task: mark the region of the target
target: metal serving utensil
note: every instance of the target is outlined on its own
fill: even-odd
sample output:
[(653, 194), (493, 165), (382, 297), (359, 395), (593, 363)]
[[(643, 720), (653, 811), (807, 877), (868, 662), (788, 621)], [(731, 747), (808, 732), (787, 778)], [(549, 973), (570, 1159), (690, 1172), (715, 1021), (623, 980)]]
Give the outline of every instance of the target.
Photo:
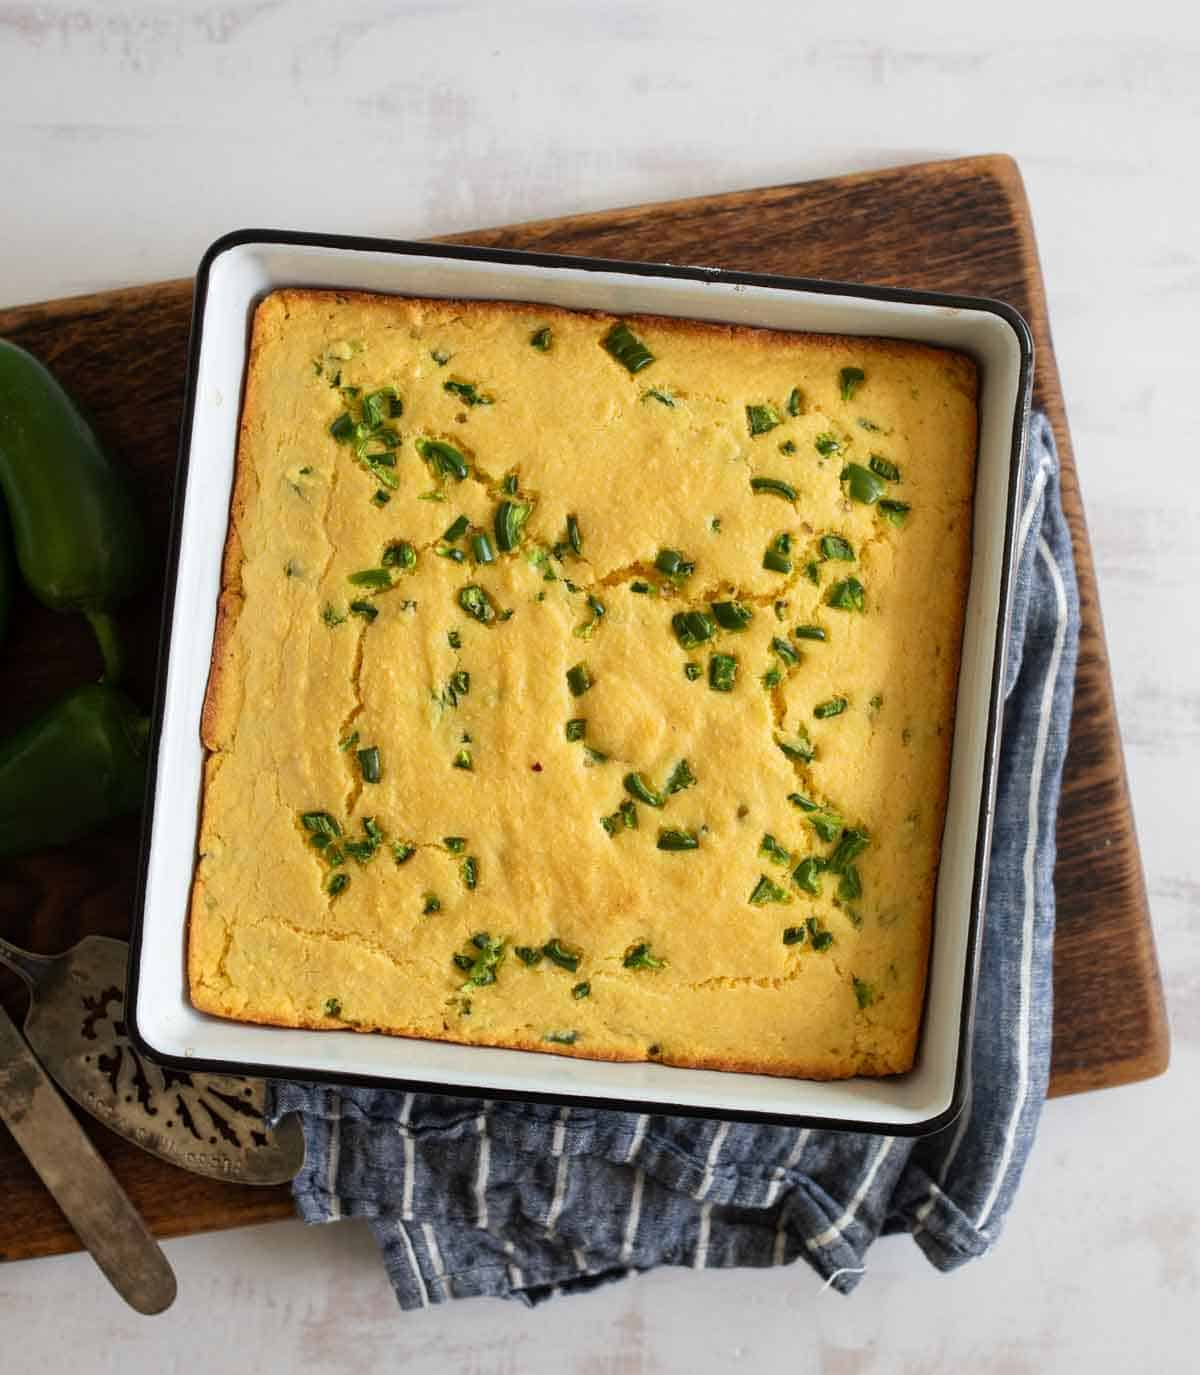
[(0, 1117), (113, 1288), (136, 1310), (147, 1315), (161, 1313), (175, 1300), (177, 1285), (173, 1271), (147, 1227), (5, 1011), (0, 1008)]
[(291, 1115), (269, 1130), (262, 1119), (266, 1085), (260, 1080), (160, 1068), (142, 1057), (130, 1042), (123, 1019), (128, 945), (115, 939), (91, 935), (58, 957), (35, 956), (0, 938), (0, 961), (27, 983), (32, 994), (23, 1034), (47, 1072), (74, 1101), (113, 1131), (160, 1158), (199, 1174), (251, 1185), (274, 1185), (291, 1179), (302, 1166), (305, 1150), (299, 1119)]

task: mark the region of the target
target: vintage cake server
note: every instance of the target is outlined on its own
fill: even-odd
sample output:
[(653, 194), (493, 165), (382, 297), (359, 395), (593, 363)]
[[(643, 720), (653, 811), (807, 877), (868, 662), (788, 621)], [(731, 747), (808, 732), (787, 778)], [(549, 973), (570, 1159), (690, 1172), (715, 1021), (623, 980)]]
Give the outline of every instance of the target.
[(200, 1174), (246, 1184), (273, 1185), (292, 1179), (304, 1161), (304, 1141), (298, 1120), (290, 1115), (271, 1130), (261, 1121), (266, 1086), (262, 1081), (203, 1073), (191, 1074), (156, 1066), (141, 1056), (130, 1042), (123, 1020), (128, 946), (122, 941), (91, 935), (58, 957), (35, 956), (0, 938), (0, 961), (27, 982), (32, 994), (24, 1035), (46, 1071), (71, 1098), (113, 1131), (160, 1158)]

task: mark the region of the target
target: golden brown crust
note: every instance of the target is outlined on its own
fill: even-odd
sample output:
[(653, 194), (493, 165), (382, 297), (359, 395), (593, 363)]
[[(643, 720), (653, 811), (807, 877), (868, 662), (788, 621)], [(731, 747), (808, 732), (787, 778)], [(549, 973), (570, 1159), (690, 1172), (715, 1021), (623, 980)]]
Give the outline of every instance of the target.
[[(350, 1027), (423, 1039), (509, 1047), (584, 1059), (638, 1061), (813, 1079), (902, 1073), (913, 1063), (925, 987), (926, 953), (930, 944), (932, 882), (936, 877), (954, 715), (955, 688), (971, 543), (970, 494), (974, 456), (976, 367), (970, 358), (946, 349), (880, 338), (796, 335), (791, 332), (642, 315), (614, 316), (517, 302), (411, 300), (367, 293), (329, 293), (303, 288), (272, 293), (255, 311), (209, 681), (201, 724), (206, 751), (199, 859), (188, 928), (188, 976), (193, 1004), (202, 1012), (256, 1024), (335, 1030)], [(335, 387), (323, 379), (320, 358), (313, 393), (302, 393), (293, 380), (298, 361), (308, 365), (313, 347), (320, 353), (323, 327), (327, 335), (336, 335), (342, 320), (355, 330), (379, 327), (372, 337), (381, 351), (367, 354), (375, 368), (384, 355), (389, 361), (382, 374), (373, 375), (362, 366), (347, 362), (347, 381), (375, 386), (393, 377), (396, 339), (452, 335), (469, 357), (473, 338), (549, 324), (568, 349), (580, 330), (594, 331), (621, 317), (637, 332), (646, 331), (667, 361), (658, 372), (671, 384), (691, 384), (688, 407), (709, 419), (697, 422), (696, 437), (719, 433), (724, 408), (741, 415), (741, 401), (725, 401), (717, 393), (725, 389), (704, 375), (706, 351), (728, 359), (737, 351), (754, 362), (755, 387), (782, 396), (790, 384), (779, 370), (780, 358), (813, 379), (815, 401), (807, 398), (796, 430), (836, 413), (836, 389), (823, 380), (825, 368), (834, 376), (839, 361), (862, 357), (874, 378), (895, 375), (892, 392), (875, 390), (870, 405), (881, 420), (891, 413), (890, 426), (873, 423), (871, 444), (900, 444), (900, 439), (876, 440), (874, 434), (907, 435), (904, 446), (905, 498), (913, 498), (915, 532), (902, 538), (864, 520), (863, 512), (849, 506), (834, 517), (822, 516), (816, 528), (841, 528), (852, 535), (864, 581), (882, 598), (892, 597), (897, 618), (921, 618), (922, 612), (910, 585), (894, 580), (893, 563), (901, 558), (932, 558), (937, 550), (937, 579), (931, 562), (920, 576), (923, 584), (937, 585), (936, 604), (925, 619), (935, 629), (937, 656), (944, 668), (930, 669), (924, 679), (907, 666), (893, 687), (885, 683), (884, 721), (898, 734), (906, 710), (923, 753), (895, 794), (915, 801), (914, 832), (923, 877), (915, 891), (928, 894), (913, 899), (901, 914), (880, 912), (866, 935), (857, 934), (829, 907), (829, 879), (823, 904), (801, 899), (829, 921), (838, 920), (838, 946), (843, 963), (809, 955), (807, 964), (783, 955), (770, 925), (774, 911), (748, 913), (730, 918), (756, 931), (752, 941), (775, 940), (762, 954), (765, 963), (761, 979), (735, 969), (721, 979), (706, 979), (703, 960), (672, 954), (670, 975), (654, 976), (678, 991), (681, 1008), (685, 1000), (698, 999), (680, 1035), (654, 1036), (638, 1019), (663, 1015), (632, 1004), (626, 1007), (616, 984), (601, 984), (601, 992), (587, 1003), (552, 1015), (558, 1019), (574, 1017), (589, 1027), (572, 1047), (547, 1042), (544, 1035), (502, 1018), (496, 1022), (498, 1003), (472, 994), (478, 1006), (470, 1026), (447, 1013), (439, 1029), (436, 1017), (409, 1011), (394, 997), (387, 1012), (371, 1011), (368, 1005), (384, 1007), (376, 993), (403, 968), (427, 991), (443, 987), (448, 1008), (465, 1000), (441, 973), (432, 981), (423, 962), (427, 944), (439, 938), (453, 946), (472, 925), (514, 922), (518, 910), (528, 919), (547, 893), (560, 884), (563, 897), (550, 911), (572, 910), (588, 886), (555, 859), (555, 875), (537, 873), (512, 858), (518, 838), (505, 832), (507, 849), (484, 855), (483, 871), (490, 881), (507, 863), (528, 877), (528, 886), (506, 898), (498, 892), (490, 905), (475, 898), (474, 916), (466, 905), (440, 927), (417, 926), (399, 943), (390, 928), (409, 919), (391, 917), (393, 898), (383, 896), (381, 859), (371, 871), (347, 870), (359, 895), (377, 892), (380, 897), (312, 906), (313, 885), (322, 879), (315, 856), (301, 857), (304, 838), (294, 818), (302, 809), (335, 805), (345, 767), (330, 746), (331, 765), (325, 756), (313, 761), (289, 757), (286, 733), (277, 726), (293, 708), (290, 699), (278, 699), (279, 684), (310, 678), (324, 684), (324, 675), (349, 672), (355, 685), (351, 698), (319, 688), (314, 701), (316, 716), (307, 716), (302, 737), (318, 727), (332, 733), (334, 740), (355, 724), (369, 723), (376, 736), (386, 730), (375, 709), (384, 680), (368, 681), (377, 661), (374, 649), (364, 662), (362, 637), (356, 655), (348, 654), (349, 637), (312, 636), (313, 620), (297, 621), (293, 604), (285, 608), (283, 593), (270, 594), (281, 603), (278, 609), (253, 588), (282, 569), (284, 553), (294, 548), (303, 573), (294, 583), (316, 589), (308, 602), (297, 600), (301, 611), (313, 618), (322, 601), (345, 596), (345, 572), (377, 559), (368, 546), (357, 545), (357, 528), (347, 525), (348, 500), (361, 501), (361, 490), (336, 469), (320, 489), (324, 512), (318, 523), (318, 495), (307, 510), (287, 505), (279, 495), (281, 479), (287, 475), (285, 451), (311, 452), (327, 465), (330, 442), (326, 437)], [(487, 438), (487, 412), (434, 418), (442, 379), (455, 373), (452, 365), (444, 375), (419, 362), (428, 354), (427, 342), (417, 349), (405, 387), (405, 424), (427, 433), (471, 437), (464, 451), (472, 453), (477, 442), (495, 457), (493, 485), (513, 460), (503, 461), (503, 440)], [(674, 712), (648, 698), (644, 713), (638, 703), (621, 767), (644, 766), (643, 751), (707, 749), (711, 769), (725, 787), (730, 769), (718, 766), (718, 755), (727, 750), (731, 766), (739, 757), (737, 731), (724, 727), (708, 735), (702, 717), (685, 727), (682, 718), (669, 728), (681, 741), (694, 737), (692, 745), (674, 745), (661, 734)], [(862, 821), (870, 821), (875, 845), (890, 854), (896, 818), (876, 810), (884, 801), (870, 777), (838, 779), (801, 768), (801, 784), (849, 806)], [(469, 828), (475, 845), (483, 814), (433, 820), (434, 808), (412, 781), (393, 798), (383, 789), (368, 802), (389, 824), (420, 832), (422, 816), (429, 812), (428, 833)], [(609, 569), (588, 566), (609, 604), (609, 627), (646, 616), (645, 598), (627, 598), (628, 582), (633, 575), (646, 576), (653, 562), (636, 552), (613, 552)], [(798, 674), (777, 691), (776, 724), (807, 718), (813, 700), (838, 689), (840, 683), (823, 677), (817, 656), (809, 656), (802, 683)], [(637, 894), (604, 877), (601, 903), (615, 931), (610, 938), (619, 947), (658, 926), (653, 916), (640, 917)], [(408, 640), (394, 638), (405, 629), (395, 616), (383, 615), (366, 644), (391, 647), (379, 662), (434, 663), (445, 644), (441, 626), (413, 651)], [(405, 533), (417, 520), (425, 518), (426, 550), (436, 542), (437, 509), (401, 506), (400, 498), (388, 507), (388, 521), (365, 514), (360, 522), (375, 521), (371, 528)], [(758, 606), (769, 607), (766, 586), (743, 588), (742, 574), (719, 562), (725, 554), (707, 545), (705, 555), (716, 561), (703, 565), (704, 586), (759, 598)], [(545, 468), (545, 456), (530, 455), (524, 440), (517, 461), (526, 475), (535, 466), (530, 489), (538, 492), (535, 520), (554, 508), (553, 468)], [(789, 841), (805, 854), (813, 841), (795, 815), (771, 813), (769, 799), (750, 807), (751, 825), (790, 828)], [(626, 664), (607, 660), (614, 631), (584, 649), (570, 640), (570, 620), (565, 625), (570, 659), (584, 651), (615, 676), (638, 671), (637, 656)], [(580, 850), (583, 875), (603, 875), (615, 849), (592, 854), (594, 838), (572, 830), (569, 846)], [(320, 1013), (323, 992), (353, 990), (360, 1017), (352, 1021), (349, 1010), (336, 1020)], [(492, 786), (512, 795), (512, 806), (526, 815), (530, 803), (522, 800), (529, 774), (496, 775)], [(424, 598), (447, 596), (441, 570), (423, 564), (413, 585)], [(924, 416), (904, 392), (928, 389), (930, 411), (940, 408), (955, 418), (935, 421), (941, 428), (920, 430)], [(749, 448), (751, 470), (774, 475), (783, 459), (775, 456), (775, 443)], [(860, 973), (881, 996), (879, 1020), (871, 1007), (856, 1009), (851, 983), (857, 991)], [(627, 532), (620, 523), (605, 527), (605, 510), (593, 505), (588, 529), (607, 530), (614, 547)], [(606, 731), (621, 733), (621, 716), (605, 716), (598, 698), (588, 699), (588, 714)], [(761, 548), (769, 532), (735, 534), (734, 550)], [(878, 750), (874, 726), (857, 723), (865, 760)], [(512, 567), (496, 571), (507, 603), (519, 594)], [(730, 1020), (722, 1027), (720, 1013), (703, 1011), (716, 1006), (707, 991), (710, 984), (727, 983), (720, 1005)], [(271, 864), (276, 854), (295, 846), (288, 874), (282, 880)], [(608, 1033), (591, 1019), (597, 1006), (617, 1007)], [(351, 787), (347, 804), (351, 826), (368, 800)], [(553, 751), (549, 742), (522, 742), (526, 760)], [(673, 542), (675, 527), (664, 525), (646, 536), (659, 544)], [(386, 756), (400, 764), (411, 742), (401, 735)], [(503, 666), (502, 679), (523, 682), (520, 664), (515, 658)], [(262, 650), (264, 643), (286, 655), (289, 667), (275, 666)], [(687, 482), (710, 482), (709, 469), (688, 469)], [(762, 530), (768, 509), (760, 503), (747, 508)], [(714, 956), (716, 970), (729, 967), (733, 945)], [(781, 1042), (771, 1026), (785, 1014), (790, 1028)], [(714, 504), (728, 499), (715, 489), (692, 500)], [(652, 408), (627, 413), (643, 430)], [(585, 808), (609, 810), (614, 802), (594, 796)], [(794, 574), (786, 584), (801, 602), (806, 594)], [(796, 618), (829, 619), (822, 604)], [(779, 923), (804, 915), (796, 909), (778, 908)], [(637, 464), (612, 482), (641, 480)], [(921, 692), (934, 701), (928, 719), (921, 718)], [(765, 775), (782, 767), (772, 755), (758, 771)], [(785, 987), (800, 976), (799, 1004)], [(761, 710), (750, 697), (739, 698), (751, 716)], [(844, 1010), (825, 1014), (818, 1009), (826, 999)], [(471, 512), (477, 523), (491, 518), (487, 507)], [(648, 528), (659, 520), (656, 507), (646, 507)], [(524, 716), (537, 719), (535, 690)], [(904, 752), (895, 753), (895, 768), (909, 769)], [(561, 989), (545, 984), (540, 986), (553, 999), (561, 996)], [(878, 671), (885, 660), (867, 645)], [(811, 467), (809, 481), (830, 483)], [(397, 527), (390, 517), (401, 513), (408, 526)], [(555, 532), (547, 529), (536, 534), (548, 544)], [(269, 803), (267, 780), (273, 779), (275, 802)], [(538, 943), (556, 930), (557, 922), (535, 939)], [(852, 430), (842, 436), (843, 446), (854, 442)], [(688, 535), (688, 548), (695, 548), (701, 537)], [(648, 1052), (656, 1038), (662, 1051), (653, 1055)], [(748, 392), (744, 399), (757, 401), (762, 391)], [(943, 491), (937, 482), (941, 470), (947, 476)], [(717, 891), (718, 904), (734, 897)], [(811, 1026), (814, 1045), (800, 1028)], [(765, 999), (764, 1011), (755, 1011), (756, 1000)], [(394, 680), (388, 678), (386, 692), (395, 693)], [(787, 781), (774, 784), (782, 797)], [(670, 488), (665, 490), (663, 509), (669, 505)], [(857, 631), (848, 621), (836, 628)], [(665, 587), (667, 600), (679, 590)], [(417, 869), (400, 871), (411, 880)], [(796, 1009), (813, 1003), (811, 1014)], [(306, 524), (292, 518), (300, 509)], [(331, 529), (343, 532), (330, 543)], [(882, 876), (875, 882), (876, 891), (884, 887)], [(470, 431), (454, 427), (470, 421)], [(646, 672), (654, 671), (646, 653)], [(699, 793), (684, 795), (689, 804)], [(926, 462), (926, 450), (938, 451)]]
[[(891, 1058), (877, 1057), (869, 1070), (838, 1068), (805, 1057), (770, 1061), (754, 1056), (689, 1055), (684, 1051), (656, 1054), (637, 1053), (616, 1047), (593, 1050), (584, 1044), (564, 1045), (515, 1033), (504, 1037), (473, 1039), (467, 1044), (556, 1055), (565, 1058), (617, 1063), (658, 1063), (667, 1067), (702, 1069), (829, 1082), (866, 1073), (873, 1077), (888, 1077), (908, 1071), (913, 1065), (913, 1050), (899, 1045)], [(253, 1009), (231, 1017), (225, 1004), (202, 986), (193, 990), (191, 1000), (197, 1010), (228, 1020), (283, 1029), (298, 1029), (330, 1032), (347, 1030), (366, 1035), (381, 1034), (422, 1041), (463, 1043), (447, 1031), (439, 1036), (422, 1027), (399, 1024), (352, 1023), (334, 1018), (302, 1015), (287, 1021)]]
[(843, 352), (848, 340), (897, 357), (934, 359), (958, 372), (960, 384), (974, 396), (977, 386), (978, 367), (973, 358), (957, 349), (880, 335), (851, 336), (810, 332), (798, 333), (764, 326), (741, 325), (697, 316), (681, 317), (640, 312), (619, 314), (593, 309), (570, 309), (548, 304), (518, 300), (473, 301), (469, 300), (447, 302), (439, 299), (406, 298), (382, 293), (343, 291), (333, 293), (319, 288), (288, 288), (274, 292), (260, 304), (259, 311), (271, 301), (285, 308), (321, 305), (332, 296), (340, 303), (389, 308), (402, 300), (435, 307), (452, 306), (457, 317), (483, 319), (506, 315), (523, 319), (533, 312), (549, 323), (583, 319), (607, 325), (620, 321), (669, 334), (694, 337), (698, 329), (713, 337), (765, 349), (793, 345), (798, 337), (803, 337), (806, 347), (833, 352)]
[(264, 335), (268, 318), (279, 308), (276, 299), (269, 296), (256, 308), (253, 324), (229, 513), (229, 520), (222, 565), (220, 590), (208, 682), (202, 713), (201, 736), (205, 748), (211, 752), (222, 747), (224, 728), (237, 715), (234, 709), (224, 709), (226, 692), (237, 693), (234, 631), (242, 600), (241, 573), (244, 558), (240, 529), (250, 498), (255, 476), (251, 465), (243, 460), (247, 438), (257, 406), (258, 389), (266, 384), (259, 367), (265, 343)]

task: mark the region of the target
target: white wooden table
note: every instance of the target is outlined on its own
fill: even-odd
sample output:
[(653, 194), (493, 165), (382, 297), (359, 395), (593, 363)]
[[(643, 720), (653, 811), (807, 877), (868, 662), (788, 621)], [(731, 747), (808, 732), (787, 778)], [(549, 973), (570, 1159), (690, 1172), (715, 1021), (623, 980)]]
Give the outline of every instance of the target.
[(206, 243), (231, 227), (263, 225), (413, 236), (974, 152), (1007, 151), (1018, 157), (1031, 196), (1100, 581), (1129, 767), (1173, 1024), (1174, 1068), (1155, 1083), (1050, 1104), (1024, 1188), (995, 1253), (948, 1278), (933, 1273), (907, 1238), (881, 1242), (853, 1299), (824, 1294), (808, 1269), (737, 1273), (666, 1271), (533, 1311), (485, 1299), (406, 1316), (396, 1309), (368, 1233), (356, 1225), (308, 1231), (293, 1223), (168, 1243), (181, 1294), (169, 1315), (145, 1321), (122, 1309), (85, 1256), (0, 1266), (0, 1367), (133, 1374), (179, 1370), (481, 1372), (828, 1371), (836, 1375), (876, 1372), (1193, 1371), (1200, 1292), (1200, 926), (1200, 633), (1200, 487), (1196, 421), (1200, 358), (1200, 16), (1178, 5), (1008, 4), (994, 20), (963, 4), (832, 6), (675, 0), (374, 3), (0, 3), (0, 304), (12, 304), (190, 273)]

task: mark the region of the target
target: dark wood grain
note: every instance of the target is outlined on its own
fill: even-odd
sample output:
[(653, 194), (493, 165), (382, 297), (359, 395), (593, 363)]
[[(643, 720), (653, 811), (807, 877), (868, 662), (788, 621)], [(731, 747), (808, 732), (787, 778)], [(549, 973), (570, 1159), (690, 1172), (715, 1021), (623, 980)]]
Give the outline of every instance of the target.
[[(1059, 827), (1059, 929), (1055, 960), (1056, 1007), (1051, 1092), (1061, 1094), (1145, 1078), (1164, 1070), (1168, 1052), (1166, 1021), (1114, 706), (1093, 566), (1052, 345), (1035, 242), (1020, 175), (1007, 157), (951, 161), (459, 235), (460, 242), (605, 257), (708, 265), (995, 296), (1016, 305), (1030, 322), (1037, 342), (1036, 403), (1051, 415), (1063, 462), (1064, 501), (1073, 533), (1083, 609), (1083, 629), (1073, 727)], [(132, 656), (132, 690), (148, 702), (152, 686), (165, 536), (172, 493), (190, 306), (190, 282), (176, 282), (0, 312), (0, 332), (42, 356), (91, 413), (99, 431), (133, 473), (155, 545), (150, 590), (121, 616)], [(18, 942), (44, 952), (62, 949), (85, 933), (127, 934), (135, 878), (136, 826), (122, 822), (68, 851), (33, 856), (0, 869), (0, 930)], [(201, 1179), (140, 1153), (89, 1122), (101, 1149), (158, 1235), (169, 1236), (287, 1216), (291, 1205), (285, 1189), (259, 1190)], [(0, 724), (6, 728), (98, 668), (98, 657), (81, 623), (46, 612), (23, 596), (0, 668)], [(0, 1128), (0, 1177), (5, 1180), (5, 1208), (0, 1216), (0, 1257), (17, 1258), (74, 1249), (75, 1239), (7, 1135)], [(2, 977), (0, 995), (14, 1013), (24, 1009), (16, 982)]]

